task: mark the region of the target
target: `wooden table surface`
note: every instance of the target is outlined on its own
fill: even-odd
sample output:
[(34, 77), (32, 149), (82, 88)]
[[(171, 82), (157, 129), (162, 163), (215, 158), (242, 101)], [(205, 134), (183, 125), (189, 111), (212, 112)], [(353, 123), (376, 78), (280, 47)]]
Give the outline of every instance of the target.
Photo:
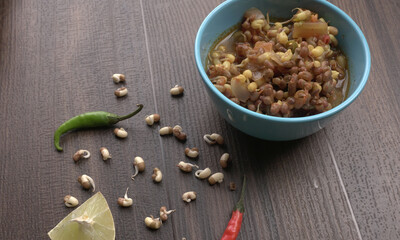
[[(394, 0), (334, 0), (330, 1), (350, 15), (362, 29), (369, 43), (372, 57), (371, 75), (365, 89), (357, 100), (324, 129), (309, 137), (292, 142), (271, 142), (259, 140), (239, 132), (221, 118), (208, 97), (194, 62), (193, 49), (195, 36), (202, 21), (222, 0), (104, 1), (2, 0), (0, 7), (0, 239), (47, 239), (47, 233), (72, 210), (64, 206), (63, 197), (70, 193), (83, 202), (94, 193), (82, 189), (77, 181), (78, 176), (85, 173), (93, 177), (99, 190), (106, 197), (114, 217), (117, 239), (218, 239), (222, 234), (231, 215), (231, 210), (239, 196), (239, 191), (231, 192), (227, 186), (232, 180), (240, 189), (242, 176), (246, 174), (248, 181), (244, 220), (239, 239), (400, 239), (400, 121), (399, 67), (400, 51), (397, 43), (400, 38), (399, 23), (400, 3)], [(118, 124), (130, 133), (126, 140), (115, 139), (111, 128), (80, 131), (63, 136), (61, 142), (65, 152), (58, 153), (53, 146), (53, 131), (66, 119), (83, 112), (101, 110), (122, 114), (132, 111), (139, 102), (146, 106), (138, 116)], [(231, 153), (233, 167), (225, 171), (225, 183), (215, 186), (198, 180), (191, 174), (183, 174), (175, 165), (182, 160), (221, 171), (218, 160), (223, 152)], [(161, 205), (177, 210), (159, 231), (149, 231), (144, 224), (144, 217), (157, 214)], [(172, 137), (159, 137), (159, 126), (181, 124), (188, 136), (187, 143), (181, 143)], [(124, 73), (127, 77), (128, 97), (118, 100), (113, 93), (117, 86), (110, 78), (113, 73)], [(225, 147), (209, 146), (201, 139), (204, 133), (221, 132), (226, 141)], [(146, 171), (133, 182), (130, 178), (133, 171), (132, 162), (135, 156), (143, 156), (147, 165)], [(128, 186), (134, 202), (132, 208), (122, 209), (116, 203), (117, 197), (122, 197)], [(92, 157), (77, 164), (72, 161), (72, 154), (79, 149), (87, 149), (92, 152)], [(185, 158), (183, 151), (186, 146), (199, 147), (201, 154), (196, 162)], [(161, 124), (149, 127), (144, 124), (144, 116), (155, 112), (162, 116)], [(177, 83), (186, 87), (183, 98), (172, 98), (168, 90)], [(198, 200), (186, 205), (181, 199), (182, 193), (192, 190), (198, 192)], [(155, 184), (150, 180), (153, 167), (159, 167), (165, 176), (160, 184)], [(114, 157), (106, 163), (100, 158), (99, 147), (108, 147)]]

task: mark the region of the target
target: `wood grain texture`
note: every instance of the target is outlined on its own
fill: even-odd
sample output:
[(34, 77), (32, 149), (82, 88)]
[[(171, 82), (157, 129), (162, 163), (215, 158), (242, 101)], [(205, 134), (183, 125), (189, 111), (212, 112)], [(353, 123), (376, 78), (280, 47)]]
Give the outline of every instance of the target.
[[(303, 140), (293, 143), (284, 144), (264, 142), (247, 137), (228, 126), (216, 113), (214, 109), (209, 107), (212, 103), (208, 100), (200, 78), (193, 76), (192, 68), (195, 64), (193, 57), (189, 58), (183, 53), (192, 51), (195, 35), (202, 20), (215, 5), (211, 5), (203, 13), (204, 3), (199, 4), (194, 1), (167, 1), (160, 3), (153, 1), (146, 1), (144, 12), (150, 46), (149, 50), (155, 87), (156, 96), (162, 98), (169, 95), (166, 90), (176, 83), (182, 85), (187, 89), (183, 101), (172, 98), (170, 100), (157, 102), (161, 115), (166, 116), (169, 125), (178, 123), (191, 134), (186, 146), (204, 146), (201, 137), (206, 133), (217, 132), (224, 133), (228, 141), (227, 148), (222, 150), (218, 148), (206, 150), (208, 154), (205, 158), (201, 156), (198, 162), (200, 166), (209, 166), (213, 169), (218, 169), (218, 157), (225, 151), (229, 151), (239, 164), (226, 175), (236, 182), (240, 182), (240, 176), (244, 174), (249, 175), (251, 199), (247, 206), (247, 214), (255, 218), (245, 218), (244, 229), (249, 226), (256, 226), (257, 230), (244, 231), (241, 235), (243, 239), (265, 239), (272, 238), (293, 239), (297, 238), (302, 239), (310, 238), (319, 239), (358, 239), (348, 207), (341, 190), (333, 164), (325, 143), (314, 146), (317, 141)], [(217, 239), (226, 226), (226, 222), (216, 222), (211, 230), (202, 232), (188, 233), (188, 239)], [(229, 217), (230, 210), (235, 201), (230, 204), (201, 207), (209, 218), (205, 223), (212, 222), (216, 215)], [(180, 143), (163, 141), (164, 149), (170, 149), (166, 154), (167, 161), (180, 154), (178, 147)], [(177, 35), (185, 37), (176, 41), (168, 42), (168, 46), (159, 43), (159, 39), (174, 39)], [(207, 188), (200, 191), (212, 196), (216, 194)], [(181, 12), (182, 8), (195, 8), (196, 12)], [(192, 24), (181, 24), (181, 19), (189, 19), (189, 14)], [(189, 188), (196, 187), (182, 179), (182, 183)], [(164, 22), (150, 16), (163, 16)], [(164, 61), (172, 55), (175, 61)], [(174, 218), (173, 222), (182, 221), (182, 218)], [(274, 150), (282, 144), (282, 151)], [(314, 149), (304, 154), (304, 149)], [(285, 149), (290, 149), (289, 154), (285, 154)], [(205, 104), (193, 104), (197, 102), (205, 102)], [(199, 213), (195, 216), (205, 217)], [(275, 163), (278, 166), (271, 170)], [(203, 204), (200, 200), (195, 204)], [(182, 14), (179, 18), (173, 17)]]
[(399, 106), (400, 100), (399, 96), (400, 82), (396, 80), (400, 71), (400, 68), (396, 61), (400, 56), (397, 44), (400, 35), (399, 31), (393, 31), (394, 23), (398, 22), (400, 18), (397, 13), (400, 9), (399, 3), (395, 1), (359, 1), (357, 9), (347, 1), (339, 1), (338, 5), (354, 19), (363, 31), (369, 44), (372, 58), (372, 66), (368, 84), (358, 100), (353, 103), (336, 121), (339, 124), (332, 124), (324, 130), (331, 145), (346, 187), (363, 239), (400, 239), (400, 166), (399, 162), (400, 150)]
[[(91, 196), (91, 192), (82, 190), (77, 181), (78, 176), (85, 173), (93, 177), (99, 189), (107, 199), (114, 217), (117, 239), (219, 239), (229, 220), (232, 208), (238, 199), (239, 191), (231, 192), (227, 186), (233, 180), (240, 190), (243, 174), (248, 177), (248, 185), (245, 206), (246, 210), (240, 239), (399, 239), (400, 200), (399, 127), (399, 67), (396, 60), (400, 55), (396, 43), (400, 36), (398, 31), (391, 31), (394, 22), (398, 22), (399, 4), (395, 1), (330, 1), (347, 12), (359, 25), (367, 37), (373, 60), (370, 78), (365, 90), (357, 100), (331, 124), (323, 130), (305, 139), (289, 142), (271, 142), (258, 140), (241, 133), (220, 118), (207, 96), (194, 62), (193, 51), (194, 41), (197, 30), (205, 16), (222, 1), (167, 0), (163, 1), (52, 1), (48, 0), (30, 1), (0, 1), (0, 153), (0, 239), (47, 239), (47, 232), (72, 210), (64, 207), (62, 199), (67, 194), (72, 194), (82, 202)], [(122, 114), (132, 111), (138, 102), (146, 105), (138, 116), (118, 124), (130, 133), (126, 140), (115, 139), (111, 128), (80, 131), (67, 134), (60, 139), (65, 152), (58, 153), (52, 145), (53, 133), (57, 126), (70, 117), (87, 111), (102, 110)], [(180, 160), (225, 173), (225, 183), (213, 186), (179, 170), (176, 165)], [(146, 229), (143, 221), (146, 216), (157, 215), (161, 205), (177, 210), (157, 232)], [(187, 142), (179, 142), (173, 136), (159, 137), (158, 127), (181, 125), (188, 136)], [(127, 76), (128, 97), (117, 99), (112, 92), (120, 86), (113, 83), (110, 76), (117, 71)], [(223, 146), (209, 146), (202, 140), (203, 134), (221, 132), (227, 143)], [(129, 178), (133, 172), (132, 161), (135, 156), (144, 157), (147, 169), (133, 181)], [(123, 209), (116, 204), (117, 198), (123, 196), (127, 186), (134, 203), (131, 208)], [(233, 160), (233, 167), (223, 171), (217, 162), (224, 151), (230, 153)], [(90, 150), (93, 156), (76, 164), (71, 159), (74, 152), (81, 148)], [(144, 124), (144, 116), (158, 111), (162, 118), (160, 123), (150, 128)], [(187, 159), (184, 154), (184, 147), (199, 147), (201, 156), (196, 160)], [(186, 205), (181, 199), (182, 193), (192, 190), (198, 192), (198, 200)], [(153, 167), (159, 167), (165, 176), (160, 184), (154, 184), (150, 178)], [(182, 97), (172, 98), (168, 90), (176, 84), (184, 86), (186, 91)], [(113, 157), (108, 163), (101, 160), (99, 148), (104, 146), (109, 149)]]

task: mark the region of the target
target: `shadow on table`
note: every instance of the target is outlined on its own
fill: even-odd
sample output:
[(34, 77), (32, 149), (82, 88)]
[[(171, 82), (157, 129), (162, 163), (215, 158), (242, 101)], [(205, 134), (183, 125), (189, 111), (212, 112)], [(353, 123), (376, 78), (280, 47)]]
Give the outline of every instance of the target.
[(231, 126), (228, 126), (228, 131), (232, 133), (238, 141), (234, 146), (237, 146), (235, 150), (239, 158), (237, 160), (245, 171), (253, 171), (254, 175), (258, 172), (263, 172), (264, 169), (273, 167), (277, 164), (291, 164), (287, 162), (292, 162), (296, 161), (296, 155), (306, 147), (307, 138), (290, 141), (282, 141), (280, 142), (263, 140), (247, 135), (237, 130)]

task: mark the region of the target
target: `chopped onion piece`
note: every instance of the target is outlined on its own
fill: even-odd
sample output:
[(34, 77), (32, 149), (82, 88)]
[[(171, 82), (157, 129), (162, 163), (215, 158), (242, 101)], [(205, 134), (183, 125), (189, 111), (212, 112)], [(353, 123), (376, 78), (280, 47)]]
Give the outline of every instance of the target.
[(297, 38), (302, 37), (300, 38), (305, 38), (323, 35), (328, 33), (328, 27), (327, 23), (323, 22), (300, 22), (294, 24), (293, 34), (293, 38)]
[(231, 87), (233, 95), (237, 98), (242, 102), (246, 102), (249, 98), (250, 96), (250, 92), (248, 91), (246, 82), (242, 82), (238, 79), (236, 78), (232, 78), (231, 81)]
[(253, 7), (249, 9), (245, 12), (244, 17), (246, 19), (250, 17), (251, 16), (255, 16), (255, 20), (258, 19), (265, 19), (265, 17), (261, 11), (258, 9)]

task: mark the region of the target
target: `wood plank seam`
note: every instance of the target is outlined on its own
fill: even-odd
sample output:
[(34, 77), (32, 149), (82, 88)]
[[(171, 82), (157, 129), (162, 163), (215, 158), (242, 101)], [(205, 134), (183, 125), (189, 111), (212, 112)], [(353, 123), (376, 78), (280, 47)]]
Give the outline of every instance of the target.
[[(140, 4), (142, 19), (145, 42), (146, 50), (149, 68), (150, 80), (152, 88), (152, 92), (154, 104), (154, 107), (155, 113), (159, 113), (157, 103), (157, 97), (156, 99), (154, 80), (153, 71), (150, 53), (147, 30), (146, 22), (144, 14), (143, 2), (144, 1), (140, 0)], [(164, 149), (162, 139), (160, 135), (158, 137), (160, 145), (161, 157), (162, 161), (163, 169), (166, 169)], [(174, 239), (178, 239), (177, 238), (174, 228), (176, 227), (172, 226), (172, 234)], [(166, 192), (168, 203), (172, 202), (168, 191), (166, 191)], [(159, 131), (160, 127), (161, 126), (157, 126), (157, 131)], [(173, 221), (172, 224), (173, 225)]]
[(362, 240), (362, 238), (360, 230), (352, 208), (351, 203), (348, 196), (347, 191), (344, 185), (341, 174), (336, 161), (331, 145), (329, 139), (327, 132), (326, 134), (326, 129), (323, 130), (327, 140), (328, 149), (333, 163), (335, 168), (336, 173), (338, 177), (340, 185), (344, 194), (345, 198), (351, 214), (352, 219), (354, 223), (359, 239)]

